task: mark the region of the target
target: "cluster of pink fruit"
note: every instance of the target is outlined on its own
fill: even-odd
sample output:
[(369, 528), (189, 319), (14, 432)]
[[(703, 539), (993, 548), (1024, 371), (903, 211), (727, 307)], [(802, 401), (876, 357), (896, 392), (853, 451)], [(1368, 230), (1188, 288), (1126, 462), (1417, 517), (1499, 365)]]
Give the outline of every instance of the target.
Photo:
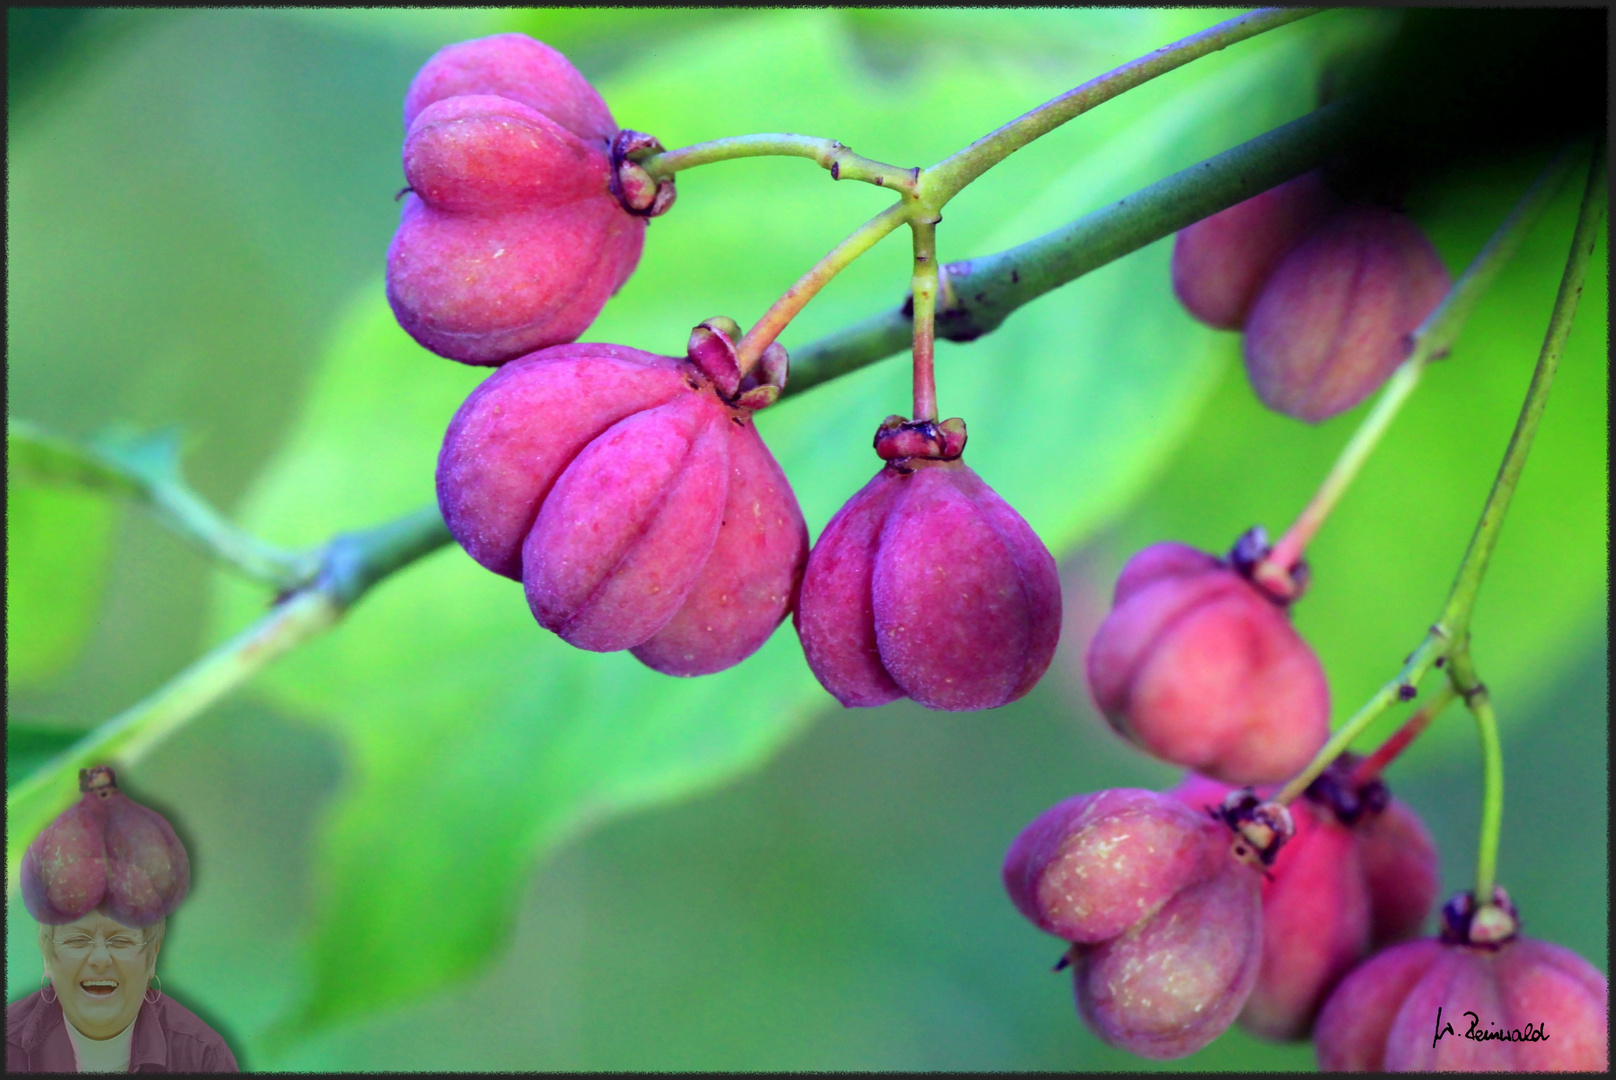
[[(963, 421), (884, 422), (875, 439), (883, 470), (834, 517), (811, 553), (796, 496), (753, 425), (753, 413), (777, 400), (787, 377), (787, 354), (773, 343), (751, 364), (737, 350), (741, 328), (725, 317), (697, 324), (681, 358), (606, 344), (571, 344), (638, 264), (647, 220), (673, 204), (672, 180), (654, 181), (636, 159), (661, 147), (645, 134), (619, 130), (599, 95), (558, 52), (522, 34), (505, 34), (445, 47), (422, 68), (405, 97), (405, 205), (388, 260), (388, 294), (401, 325), (429, 350), (465, 363), (502, 366), (471, 394), (449, 425), (436, 473), (440, 507), (453, 537), (484, 567), (522, 582), (535, 620), (578, 648), (630, 652), (657, 671), (686, 677), (716, 672), (746, 659), (793, 610), (808, 662), (826, 688), (847, 706), (871, 706), (907, 696), (932, 709), (996, 708), (1026, 693), (1049, 666), (1058, 636), (1060, 604), (1055, 562), (1028, 525), (963, 463)], [(936, 551), (936, 536), (950, 536), (946, 558)]]
[[(1605, 979), (1567, 949), (1518, 936), (1519, 918), (1503, 891), (1479, 906), (1463, 892), (1445, 906), (1440, 937), (1415, 941), (1438, 896), (1437, 852), (1422, 822), (1352, 755), (1341, 755), (1289, 806), (1270, 801), (1278, 783), (1303, 773), (1328, 739), (1329, 695), (1321, 665), (1287, 618), (1306, 575), (1287, 566), (1279, 589), (1256, 572), (1270, 552), (1260, 530), (1252, 530), (1222, 559), (1177, 543), (1154, 544), (1128, 561), (1085, 659), (1089, 686), (1101, 711), (1118, 732), (1155, 757), (1192, 770), (1170, 793), (1117, 789), (1072, 797), (1042, 814), (1013, 842), (1002, 871), (1013, 904), (1039, 928), (1072, 944), (1058, 967), (1073, 967), (1078, 1011), (1106, 1042), (1150, 1058), (1178, 1058), (1204, 1046), (1233, 1023), (1274, 1041), (1313, 1038), (1322, 1067), (1335, 1070), (1605, 1069), (1608, 1061)], [(1314, 172), (1205, 220), (1179, 234), (1173, 262), (1175, 291), (1194, 315), (1216, 327), (1244, 330), (1248, 372), (1265, 404), (1300, 419), (1319, 421), (1360, 402), (1407, 356), (1406, 336), (1433, 310), (1448, 288), (1447, 273), (1416, 225), (1388, 209), (1342, 206)], [(1468, 1010), (1486, 1018), (1479, 1037), (1431, 1038), (1440, 1005), (1451, 1019)]]
[(190, 873), (187, 852), (164, 816), (131, 800), (118, 787), (112, 769), (99, 766), (80, 771), (81, 799), (56, 818), (27, 848), (19, 870), (25, 907), (40, 924), (69, 924), (97, 910), (128, 927), (146, 927), (173, 913), (189, 891)]
[[(748, 349), (737, 323), (720, 316), (696, 325), (680, 358), (610, 344), (573, 344), (638, 264), (648, 220), (673, 205), (674, 185), (639, 164), (659, 143), (618, 127), (598, 94), (558, 52), (516, 33), (446, 47), (419, 72), (405, 97), (405, 207), (388, 259), (388, 295), (402, 327), (441, 356), (499, 369), (470, 395), (449, 424), (436, 472), (440, 509), (453, 536), (482, 567), (520, 581), (536, 621), (580, 649), (630, 652), (654, 670), (685, 677), (720, 671), (750, 656), (792, 611), (806, 658), (821, 683), (846, 706), (876, 706), (904, 696), (935, 709), (992, 709), (1025, 695), (1049, 666), (1061, 626), (1055, 561), (1026, 523), (963, 462), (965, 422), (889, 416), (874, 438), (882, 470), (831, 519), (812, 551), (794, 493), (752, 422), (784, 389), (789, 361), (778, 344)], [(1265, 787), (1301, 773), (1328, 738), (1329, 694), (1320, 663), (1287, 619), (1304, 579), (1300, 562), (1265, 577), (1266, 540), (1254, 529), (1225, 560), (1178, 544), (1155, 544), (1130, 560), (1086, 659), (1091, 689), (1113, 726), (1150, 753), (1194, 771), (1174, 793), (1113, 790), (1068, 799), (1039, 817), (1011, 847), (1003, 877), (1016, 906), (1039, 927), (1070, 942), (1079, 1009), (1106, 1041), (1155, 1058), (1192, 1053), (1234, 1022), (1277, 1040), (1314, 1036), (1327, 1067), (1604, 1067), (1604, 980), (1573, 954), (1519, 937), (1508, 898), (1450, 903), (1441, 939), (1395, 944), (1418, 934), (1437, 896), (1436, 852), (1421, 822), (1350, 758), (1339, 759), (1290, 807)], [(1342, 200), (1313, 172), (1184, 230), (1173, 255), (1174, 288), (1192, 314), (1215, 327), (1244, 330), (1247, 367), (1260, 398), (1276, 410), (1314, 423), (1360, 403), (1408, 356), (1407, 338), (1449, 290), (1449, 275), (1418, 227), (1393, 209)], [(1505, 1028), (1547, 1024), (1554, 1036), (1481, 1052), (1459, 1039), (1431, 1048), (1412, 1035), (1440, 999), (1483, 1008)]]

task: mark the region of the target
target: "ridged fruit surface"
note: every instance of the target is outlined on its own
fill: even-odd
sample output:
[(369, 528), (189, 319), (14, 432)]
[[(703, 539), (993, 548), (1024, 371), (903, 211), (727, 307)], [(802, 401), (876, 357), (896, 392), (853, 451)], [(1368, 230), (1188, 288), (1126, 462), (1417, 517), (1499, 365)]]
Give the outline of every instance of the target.
[(892, 460), (832, 518), (809, 556), (796, 623), (809, 665), (826, 689), (846, 706), (875, 706), (906, 696), (933, 710), (993, 709), (1025, 695), (1048, 668), (1059, 636), (1059, 584), (1054, 559), (1023, 519), (957, 456), (950, 458), (908, 457)]
[[(598, 651), (628, 650), (655, 670), (687, 677), (731, 667), (760, 647), (792, 607), (807, 553), (806, 527), (790, 486), (756, 431), (751, 416), (778, 393), (778, 385), (733, 371), (727, 394), (694, 362), (612, 345), (562, 345), (537, 352), (505, 365), (469, 396), (449, 425), (439, 457), (437, 481), (440, 508), (452, 535), (475, 560), (492, 571), (522, 581), (531, 612), (540, 624), (577, 647)], [(698, 335), (709, 367), (733, 366), (733, 340), (703, 326)], [(784, 380), (784, 353), (770, 361), (773, 378)]]
[(126, 926), (145, 927), (172, 913), (189, 893), (190, 872), (187, 852), (165, 817), (130, 800), (117, 786), (113, 770), (100, 766), (81, 772), (79, 801), (59, 815), (28, 847), (21, 864), (21, 883), (25, 904), (35, 919), (44, 924), (70, 923), (98, 909)]
[(1039, 816), (1012, 844), (1001, 872), (1006, 890), (1019, 911), (1041, 929), (1069, 941), (1076, 1004), (1086, 1023), (1108, 1043), (1155, 1060), (1180, 1057), (1204, 1047), (1234, 1021), (1256, 980), (1262, 943), (1261, 872), (1233, 855), (1230, 828), (1171, 796), (1137, 789), (1112, 789), (1067, 799)]
[(1244, 355), (1250, 382), (1265, 405), (1288, 416), (1316, 423), (1351, 408), (1379, 388), (1409, 354), (1408, 336), (1440, 302), (1452, 284), (1449, 274), (1427, 237), (1413, 221), (1401, 213), (1375, 206), (1354, 206), (1334, 214), (1284, 257), (1264, 285), (1245, 324)]
[(1519, 936), (1498, 946), (1475, 946), (1424, 939), (1388, 948), (1355, 969), (1336, 989), (1321, 1011), (1313, 1039), (1321, 1068), (1328, 1071), (1608, 1071), (1608, 983), (1595, 967), (1565, 948)]
[(599, 96), (560, 53), (522, 34), (502, 34), (446, 47), (427, 62), (406, 94), (403, 163), (407, 184), (399, 227), (387, 254), (387, 294), (400, 324), (427, 349), (469, 364), (496, 365), (540, 348), (571, 341), (584, 331), (636, 266), (643, 245), (645, 218), (624, 209), (612, 192), (612, 142), (619, 129)]
[(1328, 737), (1329, 697), (1323, 670), (1309, 645), (1292, 628), (1286, 612), (1250, 581), (1215, 557), (1180, 544), (1163, 542), (1135, 554), (1118, 579), (1113, 608), (1097, 630), (1086, 655), (1087, 682), (1100, 711), (1118, 732), (1158, 758), (1234, 784), (1283, 781), (1303, 768)]

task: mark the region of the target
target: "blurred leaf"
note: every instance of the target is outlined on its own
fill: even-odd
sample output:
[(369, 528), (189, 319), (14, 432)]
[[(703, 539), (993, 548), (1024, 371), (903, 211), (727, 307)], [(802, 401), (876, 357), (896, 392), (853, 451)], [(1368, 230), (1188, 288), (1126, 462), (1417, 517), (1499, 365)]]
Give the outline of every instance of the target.
[[(1446, 360), (1435, 365), (1308, 553), (1314, 584), (1295, 612), (1298, 627), (1318, 651), (1331, 681), (1336, 721), (1345, 718), (1391, 677), (1441, 608), (1504, 452), (1543, 338), (1568, 248), (1583, 182), (1574, 176), (1479, 305)], [(1604, 258), (1596, 254), (1544, 418), (1481, 592), (1473, 625), (1474, 655), (1507, 727), (1512, 703), (1532, 699), (1560, 672), (1562, 658), (1606, 612), (1608, 580), (1607, 282)], [(1174, 539), (1222, 552), (1242, 530), (1260, 521), (1276, 536), (1298, 512), (1369, 405), (1312, 428), (1265, 410), (1256, 400), (1239, 368), (1233, 367), (1167, 474), (1120, 531), (1112, 563), (1154, 540)], [(1527, 160), (1415, 195), (1421, 218), (1451, 269), (1458, 270), (1472, 257), (1529, 183), (1540, 162)], [(1473, 738), (1458, 708), (1409, 754), (1441, 754)], [(1373, 738), (1406, 715), (1395, 712), (1370, 733)], [(1228, 335), (1224, 347), (1234, 352), (1238, 338)]]
[[(8, 689), (44, 684), (73, 662), (89, 634), (105, 583), (112, 528), (118, 509), (98, 492), (20, 482), (8, 476), (6, 499), (6, 654)], [(8, 447), (37, 464), (42, 459), (71, 470), (88, 460), (55, 454), (62, 447), (28, 439), (21, 447), (14, 438), (8, 438)]]
[(6, 782), (8, 791), (15, 782), (24, 778), (81, 738), (84, 732), (56, 725), (40, 725), (21, 720), (8, 718), (6, 725)]
[[(812, 680), (791, 630), (782, 628), (757, 656), (727, 673), (683, 682), (651, 673), (627, 655), (577, 652), (533, 626), (518, 587), (449, 550), (376, 589), (341, 630), (268, 671), (261, 685), (277, 706), (329, 727), (351, 750), (348, 776), (322, 841), (310, 987), (288, 1030), (317, 1028), (412, 998), (479, 968), (507, 937), (533, 859), (589, 823), (706, 788), (764, 761), (830, 700)], [(1123, 506), (1187, 425), (1216, 372), (1212, 336), (1179, 313), (1166, 282), (1167, 245), (1160, 244), (1028, 307), (993, 336), (940, 357), (943, 407), (972, 423), (972, 463), (1061, 551)], [(798, 13), (749, 19), (668, 44), (603, 92), (618, 115), (674, 144), (741, 131), (790, 130), (833, 135), (889, 160), (936, 159), (1088, 74), (1090, 67), (1054, 79), (938, 52), (907, 81), (881, 83), (860, 68), (839, 15)], [(366, 290), (333, 343), (297, 431), (249, 503), (248, 525), (264, 535), (299, 545), (412, 510), (432, 499), (435, 455), (449, 416), (484, 373), (426, 355), (396, 327), (378, 285)], [(1021, 152), (1001, 179), (972, 191), (944, 231), (946, 259), (1005, 247), (1297, 115), (1311, 104), (1307, 39), (1293, 35), (1207, 62), (1189, 95), (1185, 77), (1112, 103), (1055, 140)], [(802, 161), (741, 161), (682, 176), (678, 210), (654, 222), (640, 269), (586, 336), (667, 352), (681, 349), (690, 325), (718, 313), (753, 318), (806, 267), (885, 202), (884, 192), (838, 184)], [(792, 480), (814, 532), (879, 465), (868, 445), (876, 423), (908, 400), (906, 365), (892, 360), (767, 411), (759, 425)], [(898, 300), (908, 283), (907, 244), (881, 247), (822, 293), (789, 335), (799, 342)], [(1161, 45), (1187, 16), (1166, 12), (1134, 20), (1130, 54)], [(222, 581), (221, 628), (248, 619), (253, 596)]]
[(62, 484), (79, 485), (123, 495), (138, 494), (141, 489), (138, 482), (95, 450), (48, 432), (29, 422), (7, 417), (7, 466), (9, 483)]

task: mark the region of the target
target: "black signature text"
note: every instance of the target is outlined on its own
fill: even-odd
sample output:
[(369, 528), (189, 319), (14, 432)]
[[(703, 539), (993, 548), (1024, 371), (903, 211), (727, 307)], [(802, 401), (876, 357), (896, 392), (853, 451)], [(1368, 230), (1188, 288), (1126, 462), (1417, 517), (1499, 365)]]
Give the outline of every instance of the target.
[(1451, 1022), (1444, 1024), (1442, 1018), (1442, 1010), (1440, 1006), (1437, 1014), (1436, 1029), (1432, 1045), (1434, 1050), (1438, 1041), (1447, 1034), (1475, 1041), (1533, 1042), (1546, 1041), (1550, 1038), (1545, 1031), (1545, 1022), (1540, 1022), (1534, 1027), (1530, 1022), (1522, 1027), (1510, 1029), (1493, 1026), (1490, 1030), (1481, 1028), (1479, 1015), (1467, 1010), (1462, 1015), (1470, 1018), (1469, 1028), (1461, 1035), (1456, 1032)]

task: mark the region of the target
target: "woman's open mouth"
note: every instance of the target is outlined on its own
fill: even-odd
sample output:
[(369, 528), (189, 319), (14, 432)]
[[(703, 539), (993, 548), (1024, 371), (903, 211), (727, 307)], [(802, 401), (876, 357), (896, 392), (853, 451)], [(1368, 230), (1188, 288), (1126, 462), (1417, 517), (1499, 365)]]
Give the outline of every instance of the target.
[(101, 998), (110, 997), (115, 993), (119, 984), (113, 980), (87, 980), (79, 982), (82, 989), (91, 996)]

